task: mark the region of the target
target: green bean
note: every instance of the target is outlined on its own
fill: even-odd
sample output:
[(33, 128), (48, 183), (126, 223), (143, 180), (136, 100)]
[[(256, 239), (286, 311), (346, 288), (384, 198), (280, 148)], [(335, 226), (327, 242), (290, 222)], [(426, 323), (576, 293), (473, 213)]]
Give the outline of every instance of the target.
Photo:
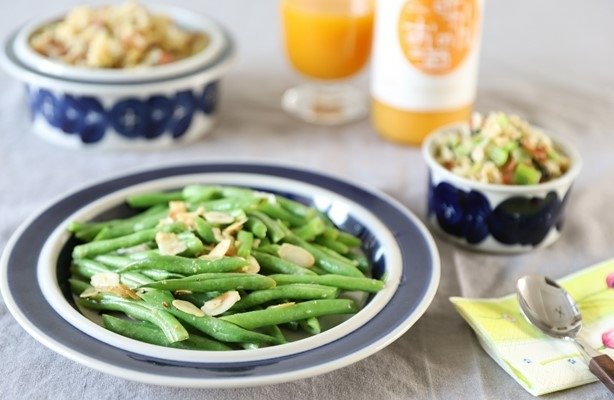
[(92, 287), (89, 283), (78, 279), (70, 278), (69, 277), (69, 282), (71, 289), (71, 291), (77, 295), (79, 295), (88, 288)]
[(362, 246), (362, 240), (359, 238), (349, 233), (339, 230), (338, 239), (338, 241), (342, 243), (351, 248), (358, 247)]
[(124, 222), (116, 224), (112, 224), (104, 228), (98, 233), (94, 239), (96, 241), (124, 236), (141, 230), (153, 228), (157, 226), (161, 220), (167, 215), (168, 211), (165, 206), (162, 209), (153, 214), (148, 215), (133, 221)]
[(233, 311), (241, 311), (275, 300), (283, 299), (296, 300), (308, 300), (336, 298), (339, 293), (339, 289), (328, 286), (305, 284), (289, 284), (268, 289), (255, 291), (241, 298), (232, 308)]
[(320, 237), (316, 238), (315, 242), (320, 245), (330, 249), (340, 254), (345, 254), (349, 252), (349, 247), (344, 244), (338, 241), (331, 239), (330, 239), (323, 237)]
[(235, 198), (225, 198), (197, 203), (195, 203), (195, 207), (202, 207), (208, 211), (229, 211), (239, 209), (245, 210), (254, 206), (261, 200), (252, 197), (246, 198), (241, 198), (237, 197)]
[(84, 241), (90, 241), (105, 227), (105, 223), (84, 223), (76, 221), (73, 221), (68, 224), (67, 231), (74, 233), (77, 238)]
[(286, 237), (286, 241), (304, 248), (314, 256), (317, 265), (329, 273), (357, 277), (363, 277), (364, 275), (351, 263), (344, 262), (336, 258), (331, 257), (324, 252), (302, 239), (293, 234)]
[(121, 270), (123, 272), (133, 270), (157, 269), (184, 275), (191, 275), (212, 272), (224, 272), (237, 270), (245, 266), (247, 262), (243, 259), (238, 257), (225, 257), (214, 260), (198, 259), (176, 256), (149, 255), (145, 257), (132, 262)]
[(319, 267), (315, 265), (308, 269), (317, 275), (325, 275), (329, 273)]
[(94, 275), (98, 273), (108, 272), (113, 271), (104, 265), (92, 260), (84, 259), (77, 259), (74, 260), (71, 268), (71, 272), (85, 278), (90, 278)]
[(261, 331), (267, 335), (277, 338), (280, 342), (284, 343), (287, 342), (286, 338), (281, 330), (278, 325), (269, 325), (271, 326), (263, 327)]
[(96, 298), (78, 299), (77, 302), (81, 305), (85, 307), (97, 310), (110, 311), (120, 311), (138, 320), (150, 322), (160, 328), (169, 342), (175, 342), (184, 340), (188, 338), (189, 334), (173, 315), (163, 310), (152, 307), (141, 301), (129, 300), (119, 297), (106, 294), (99, 294)]
[(337, 240), (337, 239), (339, 235), (339, 231), (335, 228), (332, 226), (327, 226), (322, 234), (322, 237), (331, 240)]
[(175, 279), (184, 278), (185, 276), (181, 274), (170, 272), (165, 270), (155, 269), (145, 269), (138, 272), (143, 275), (155, 281), (169, 279)]
[(102, 317), (104, 326), (113, 332), (133, 339), (152, 344), (182, 349), (193, 350), (226, 351), (233, 350), (228, 346), (215, 340), (192, 334), (190, 334), (188, 338), (182, 341), (172, 343), (167, 340), (163, 332), (154, 325), (147, 322), (130, 322), (124, 319), (117, 318), (103, 313)]
[(282, 259), (273, 255), (258, 251), (254, 250), (252, 254), (256, 259), (262, 268), (266, 270), (278, 273), (289, 274), (305, 274), (312, 275), (315, 273), (308, 269), (300, 266), (288, 261)]
[(181, 241), (186, 245), (186, 250), (180, 254), (186, 256), (194, 257), (199, 255), (204, 252), (204, 246), (200, 239), (190, 231), (182, 232), (177, 234), (177, 238)]
[(293, 214), (277, 205), (267, 202), (263, 202), (258, 205), (258, 210), (262, 212), (274, 220), (278, 220), (287, 221), (291, 226), (296, 227), (304, 225), (307, 221), (303, 217), (299, 217)]
[(183, 200), (183, 195), (181, 191), (174, 191), (172, 192), (154, 192), (150, 193), (134, 194), (127, 197), (127, 202), (131, 207), (136, 208), (143, 208), (157, 205), (158, 204), (165, 204), (171, 201), (176, 201)]
[(336, 287), (345, 290), (351, 290), (362, 291), (371, 293), (375, 293), (384, 288), (384, 282), (375, 279), (350, 277), (346, 276), (329, 274), (325, 275), (294, 275), (277, 274), (268, 276), (275, 280), (278, 285), (283, 285), (297, 283), (301, 283), (316, 284)]
[(195, 220), (196, 233), (203, 241), (207, 243), (215, 243), (217, 242), (211, 225), (202, 218), (198, 216)]
[(190, 278), (164, 280), (151, 283), (143, 286), (147, 287), (165, 290), (188, 290), (194, 292), (203, 292), (237, 290), (243, 289), (246, 290), (259, 290), (271, 288), (275, 286), (275, 281), (263, 275), (251, 274), (242, 274), (245, 276), (235, 276), (224, 278), (219, 278), (203, 280), (190, 280)]
[(108, 254), (103, 254), (95, 257), (94, 256), (94, 260), (110, 268), (115, 269), (121, 269), (125, 267), (133, 261), (127, 257)]
[(237, 234), (237, 240), (239, 244), (237, 248), (237, 255), (247, 259), (251, 255), (251, 251), (253, 243), (253, 234), (250, 232), (241, 230)]
[(357, 266), (362, 272), (366, 274), (366, 273), (370, 272), (370, 265), (368, 260), (367, 257), (362, 254), (354, 252), (349, 252), (351, 253), (346, 254), (346, 257), (355, 262)]
[(293, 230), (294, 234), (305, 240), (312, 240), (325, 231), (326, 226), (324, 222), (321, 218), (317, 217), (310, 220), (304, 225)]
[(309, 317), (311, 318), (304, 319), (299, 321), (299, 324), (302, 329), (306, 332), (311, 335), (315, 335), (320, 333), (321, 331), (321, 327), (319, 321), (316, 317)]
[(223, 293), (215, 291), (211, 292), (199, 292), (193, 293), (189, 292), (183, 291), (175, 291), (174, 296), (178, 299), (185, 300), (190, 302), (199, 307), (201, 307), (205, 302), (217, 297)]
[(139, 272), (133, 271), (128, 272), (122, 273), (120, 275), (120, 282), (125, 285), (129, 287), (130, 289), (134, 289), (139, 287), (145, 284), (155, 281)]
[(159, 228), (142, 230), (128, 235), (116, 238), (82, 244), (74, 247), (72, 254), (74, 258), (90, 258), (102, 254), (109, 253), (118, 249), (131, 247), (154, 240), (157, 232), (162, 231), (166, 231), (177, 232), (186, 228), (183, 224), (172, 224)]
[(356, 313), (358, 308), (354, 301), (346, 299), (326, 299), (322, 300), (314, 300), (293, 304), (284, 305), (273, 308), (229, 315), (219, 319), (234, 323), (246, 329), (254, 329), (265, 326), (282, 324), (292, 321), (299, 321), (311, 317), (315, 317), (334, 314), (343, 314)]
[(275, 221), (265, 214), (259, 211), (251, 210), (247, 211), (248, 216), (256, 218), (262, 222), (266, 226), (267, 230), (267, 234), (272, 242), (276, 243), (283, 239), (285, 235), (283, 228), (279, 222)]
[(257, 247), (257, 251), (260, 252), (272, 255), (273, 256), (278, 257), (279, 253), (280, 245), (274, 244), (261, 244)]
[(301, 217), (306, 219), (310, 219), (316, 215), (316, 210), (296, 201), (280, 196), (276, 196), (276, 200), (279, 205), (296, 216)]
[(337, 259), (342, 262), (356, 266), (358, 266), (358, 262), (347, 257), (347, 255), (342, 255), (331, 249), (327, 247), (320, 245), (316, 243), (317, 244), (313, 244), (314, 247), (320, 250), (331, 257)]
[(216, 186), (190, 185), (187, 186), (182, 189), (182, 195), (185, 200), (191, 203), (196, 203), (206, 201), (213, 199), (221, 194), (220, 187)]
[(146, 290), (138, 293), (148, 304), (167, 311), (185, 323), (198, 330), (214, 338), (223, 342), (236, 343), (251, 343), (274, 344), (281, 344), (282, 342), (277, 338), (243, 329), (235, 324), (210, 316), (197, 317), (179, 310), (172, 305), (173, 297), (170, 292), (157, 290)]
[(246, 229), (247, 229), (253, 233), (255, 237), (262, 239), (266, 237), (267, 233), (267, 228), (265, 224), (261, 221), (256, 218), (252, 217), (248, 217), (248, 219), (245, 225)]

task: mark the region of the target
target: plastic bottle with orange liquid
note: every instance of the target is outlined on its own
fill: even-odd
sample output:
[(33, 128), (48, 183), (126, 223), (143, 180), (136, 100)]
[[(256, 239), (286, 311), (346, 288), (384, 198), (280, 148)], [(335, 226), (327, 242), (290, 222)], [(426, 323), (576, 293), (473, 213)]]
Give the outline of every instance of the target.
[(476, 93), (483, 0), (377, 0), (371, 84), (372, 106), (371, 114), (374, 127), (384, 138), (406, 144), (420, 144), (424, 137), (433, 130), (444, 125), (460, 121), (469, 121)]

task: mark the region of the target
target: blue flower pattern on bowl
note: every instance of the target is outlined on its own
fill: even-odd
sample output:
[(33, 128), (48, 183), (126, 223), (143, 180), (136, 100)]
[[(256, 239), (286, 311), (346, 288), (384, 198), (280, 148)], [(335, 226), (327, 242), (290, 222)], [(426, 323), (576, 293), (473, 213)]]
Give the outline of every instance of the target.
[(475, 244), (479, 243), (485, 239), (488, 235), (487, 218), (491, 211), (490, 205), (487, 199), (480, 193), (473, 190), (467, 193), (446, 182), (442, 182), (434, 188), (431, 184), (429, 190), (429, 209), (431, 213), (434, 213), (440, 226), (445, 231), (455, 236), (465, 238), (468, 243)]
[(556, 192), (551, 191), (544, 198), (519, 196), (510, 197), (498, 204), (493, 210), (488, 200), (483, 194), (475, 190), (467, 192), (454, 186), (447, 182), (441, 182), (435, 186), (429, 178), (429, 216), (434, 215), (439, 226), (447, 233), (466, 240), (469, 244), (479, 244), (490, 235), (499, 242), (506, 245), (529, 245), (536, 246), (543, 241), (552, 228), (560, 230), (562, 225), (563, 211), (567, 201), (569, 190), (561, 202)]
[(58, 96), (45, 88), (33, 89), (25, 87), (32, 119), (44, 118), (48, 124), (70, 135), (77, 134), (84, 144), (96, 143), (103, 139), (108, 129), (111, 128), (124, 138), (131, 139), (143, 138), (149, 140), (155, 139), (166, 133), (174, 139), (180, 138), (189, 128), (196, 112), (203, 112), (206, 116), (215, 113), (218, 95), (218, 80), (205, 85), (202, 91), (185, 90), (176, 93), (172, 96), (154, 95), (144, 100), (133, 97), (122, 98), (106, 109), (96, 97), (65, 94)]

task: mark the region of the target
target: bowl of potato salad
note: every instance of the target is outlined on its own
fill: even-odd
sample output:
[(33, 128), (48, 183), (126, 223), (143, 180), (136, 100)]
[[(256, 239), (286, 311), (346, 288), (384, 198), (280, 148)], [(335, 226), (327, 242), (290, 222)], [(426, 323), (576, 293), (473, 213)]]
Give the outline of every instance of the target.
[(471, 124), (458, 124), (445, 127), (431, 134), (423, 144), (423, 154), (429, 168), (428, 213), (430, 224), (445, 237), (462, 246), (478, 250), (506, 253), (524, 252), (551, 244), (559, 237), (570, 189), (581, 168), (581, 159), (573, 147), (558, 138), (554, 138), (517, 116), (494, 111), (485, 117), (476, 114)]
[(12, 34), (4, 43), (0, 64), (8, 73), (24, 83), (35, 132), (49, 141), (71, 147), (116, 149), (121, 148), (157, 148), (199, 139), (211, 130), (217, 118), (218, 86), (234, 57), (232, 41), (225, 29), (212, 19), (181, 8), (165, 6), (144, 6), (132, 0), (121, 4), (81, 6), (59, 13), (34, 19)]

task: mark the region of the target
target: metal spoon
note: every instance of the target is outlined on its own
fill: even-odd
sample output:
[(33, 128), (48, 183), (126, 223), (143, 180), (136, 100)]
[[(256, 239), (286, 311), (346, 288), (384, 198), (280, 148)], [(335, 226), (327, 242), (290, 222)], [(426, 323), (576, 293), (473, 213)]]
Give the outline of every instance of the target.
[(614, 394), (614, 360), (607, 355), (599, 352), (591, 347), (585, 340), (577, 336), (582, 326), (582, 318), (579, 310), (573, 298), (555, 282), (545, 277), (537, 275), (527, 275), (517, 281), (517, 295), (522, 311), (529, 322), (550, 336), (561, 339), (565, 339), (574, 342), (587, 361), (590, 370)]

